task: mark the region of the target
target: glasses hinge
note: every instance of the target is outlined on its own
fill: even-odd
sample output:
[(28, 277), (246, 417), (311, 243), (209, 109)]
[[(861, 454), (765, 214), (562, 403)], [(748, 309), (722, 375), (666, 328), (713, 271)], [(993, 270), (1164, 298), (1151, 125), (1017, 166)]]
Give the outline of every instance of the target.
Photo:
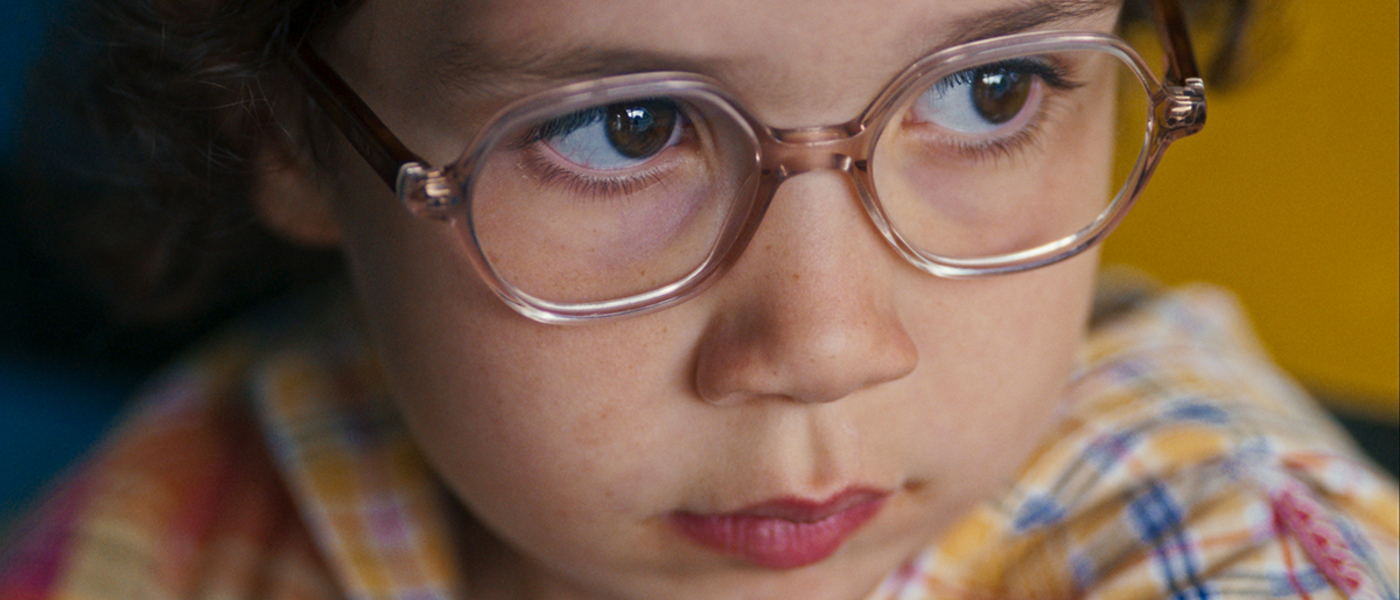
[(1206, 120), (1206, 104), (1203, 80), (1199, 78), (1187, 78), (1182, 86), (1167, 86), (1167, 97), (1158, 105), (1157, 116), (1158, 121), (1170, 138), (1175, 139), (1196, 133), (1203, 128)]
[(401, 167), (398, 175), (396, 188), (397, 194), (413, 214), (423, 217), (441, 220), (447, 219), (449, 209), (457, 204), (459, 199), (450, 180), (441, 169), (429, 169), (419, 162), (408, 162)]

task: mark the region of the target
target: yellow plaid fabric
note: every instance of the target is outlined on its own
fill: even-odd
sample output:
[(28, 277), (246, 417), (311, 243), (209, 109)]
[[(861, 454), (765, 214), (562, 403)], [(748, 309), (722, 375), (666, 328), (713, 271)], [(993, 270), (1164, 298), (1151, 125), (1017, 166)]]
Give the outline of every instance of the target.
[(443, 503), (447, 501), (377, 385), (378, 371), (364, 361), (364, 354), (354, 338), (340, 338), (310, 347), (296, 346), (274, 355), (253, 373), (254, 390), (271, 445), (311, 528), (317, 532), (321, 546), (349, 598), (418, 600), (462, 598), (462, 585), (453, 569), (458, 563), (448, 534), (452, 529)]
[[(1095, 331), (1086, 346), (1063, 424), (1012, 483), (971, 512), (933, 546), (893, 572), (867, 600), (1050, 598), (1154, 599), (1395, 597), (1400, 570), (1400, 505), (1395, 482), (1364, 461), (1331, 421), (1265, 359), (1229, 295), (1197, 287), (1149, 303)], [(386, 399), (378, 371), (340, 310), (318, 321), (281, 315), (248, 330), (280, 331), (277, 335), (237, 335), (186, 362), (152, 390), (147, 406), (54, 493), (0, 567), (0, 598), (330, 598), (418, 600), (464, 598), (445, 496)]]
[(1397, 531), (1400, 509), (1395, 482), (1364, 460), (1337, 426), (1265, 358), (1231, 297), (1209, 287), (1186, 289), (1096, 330), (1085, 348), (1066, 421), (1010, 487), (966, 517), (936, 545), (881, 588), (870, 600), (945, 598), (1101, 598), (1105, 599), (1318, 598), (1395, 598), (1400, 569)]

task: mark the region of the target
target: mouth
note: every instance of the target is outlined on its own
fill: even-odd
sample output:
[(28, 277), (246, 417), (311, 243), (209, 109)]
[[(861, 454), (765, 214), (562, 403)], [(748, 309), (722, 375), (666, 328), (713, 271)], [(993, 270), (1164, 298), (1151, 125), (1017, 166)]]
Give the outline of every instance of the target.
[(890, 492), (862, 489), (849, 489), (827, 500), (818, 501), (796, 498), (780, 498), (747, 507), (736, 512), (717, 514), (673, 513), (670, 520), (680, 533), (702, 546), (727, 555), (743, 558), (756, 565), (772, 569), (794, 569), (821, 561), (833, 554), (883, 507)]

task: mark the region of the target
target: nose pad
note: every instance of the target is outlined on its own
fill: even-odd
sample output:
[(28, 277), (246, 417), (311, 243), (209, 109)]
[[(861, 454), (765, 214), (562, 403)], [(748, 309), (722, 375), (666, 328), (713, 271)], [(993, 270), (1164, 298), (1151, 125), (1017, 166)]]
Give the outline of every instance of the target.
[(701, 342), (696, 364), (696, 386), (701, 397), (714, 404), (730, 405), (761, 398), (782, 398), (803, 403), (830, 402), (875, 385), (904, 377), (917, 366), (917, 349), (900, 320), (894, 302), (894, 286), (905, 264), (886, 243), (865, 213), (853, 180), (841, 171), (821, 169), (788, 179), (777, 189), (762, 223), (726, 278), (711, 291), (719, 297), (717, 311)]

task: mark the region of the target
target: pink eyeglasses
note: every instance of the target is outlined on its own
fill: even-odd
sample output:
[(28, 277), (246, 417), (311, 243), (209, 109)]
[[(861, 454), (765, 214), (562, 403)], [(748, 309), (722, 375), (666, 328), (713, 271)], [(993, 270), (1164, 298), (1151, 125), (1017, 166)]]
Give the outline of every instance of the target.
[(614, 76), (568, 85), (518, 100), (493, 116), (454, 163), (434, 168), (406, 148), (308, 44), (299, 44), (289, 62), (315, 101), (414, 214), (445, 222), (460, 234), (479, 273), (500, 298), (526, 317), (553, 324), (641, 313), (678, 303), (702, 291), (735, 261), (755, 231), (777, 188), (788, 178), (817, 169), (847, 172), (870, 218), (889, 243), (914, 266), (939, 277), (969, 277), (1028, 270), (1069, 258), (1099, 242), (1125, 216), (1171, 141), (1199, 131), (1205, 120), (1205, 95), (1176, 0), (1154, 0), (1156, 25), (1169, 63), (1161, 81), (1123, 39), (1097, 32), (1041, 32), (1016, 34), (951, 46), (917, 61), (889, 83), (856, 119), (828, 127), (776, 130), (759, 122), (716, 81), (688, 72), (652, 72)]

